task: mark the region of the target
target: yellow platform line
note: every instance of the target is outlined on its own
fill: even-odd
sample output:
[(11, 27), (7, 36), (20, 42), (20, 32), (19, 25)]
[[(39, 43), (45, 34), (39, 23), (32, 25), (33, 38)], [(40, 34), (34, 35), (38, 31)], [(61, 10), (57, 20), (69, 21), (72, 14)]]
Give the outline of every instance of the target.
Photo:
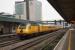
[(71, 50), (71, 30), (69, 30), (69, 41), (68, 46), (68, 50)]

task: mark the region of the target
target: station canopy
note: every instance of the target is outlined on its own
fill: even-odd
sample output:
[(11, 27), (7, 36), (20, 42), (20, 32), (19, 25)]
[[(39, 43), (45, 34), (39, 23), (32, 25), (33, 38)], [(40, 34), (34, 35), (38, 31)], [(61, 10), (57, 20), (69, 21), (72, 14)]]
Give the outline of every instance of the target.
[(67, 22), (71, 23), (75, 23), (75, 0), (47, 0), (58, 12)]

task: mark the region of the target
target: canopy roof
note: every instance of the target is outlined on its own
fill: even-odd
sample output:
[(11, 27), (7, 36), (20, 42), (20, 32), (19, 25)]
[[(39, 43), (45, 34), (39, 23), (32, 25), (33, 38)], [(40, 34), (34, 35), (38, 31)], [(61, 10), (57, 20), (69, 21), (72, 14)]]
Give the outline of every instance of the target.
[(75, 23), (75, 0), (48, 0), (48, 1), (58, 12), (67, 22)]

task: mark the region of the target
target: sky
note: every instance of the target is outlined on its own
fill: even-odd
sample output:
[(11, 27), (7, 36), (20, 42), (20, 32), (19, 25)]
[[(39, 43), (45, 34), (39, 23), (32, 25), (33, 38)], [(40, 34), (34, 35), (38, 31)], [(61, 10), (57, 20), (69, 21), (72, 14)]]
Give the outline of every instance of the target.
[[(63, 18), (58, 14), (60, 13), (56, 13), (58, 12), (46, 1), (48, 0), (37, 0), (41, 2), (42, 2), (42, 20), (46, 21), (55, 20), (62, 20)], [(24, 1), (22, 0), (0, 0), (0, 12), (4, 12), (12, 14), (15, 12), (15, 1)]]

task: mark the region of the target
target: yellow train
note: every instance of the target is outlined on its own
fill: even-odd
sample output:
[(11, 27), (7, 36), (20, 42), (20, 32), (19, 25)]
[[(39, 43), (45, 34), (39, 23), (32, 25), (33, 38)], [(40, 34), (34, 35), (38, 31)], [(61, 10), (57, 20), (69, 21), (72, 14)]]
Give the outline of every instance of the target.
[(37, 24), (33, 24), (29, 23), (24, 25), (19, 25), (16, 29), (16, 34), (19, 36), (25, 36), (23, 37), (28, 36), (34, 36), (39, 35), (45, 32), (50, 32), (55, 31), (60, 29), (62, 27), (54, 26), (45, 25)]

